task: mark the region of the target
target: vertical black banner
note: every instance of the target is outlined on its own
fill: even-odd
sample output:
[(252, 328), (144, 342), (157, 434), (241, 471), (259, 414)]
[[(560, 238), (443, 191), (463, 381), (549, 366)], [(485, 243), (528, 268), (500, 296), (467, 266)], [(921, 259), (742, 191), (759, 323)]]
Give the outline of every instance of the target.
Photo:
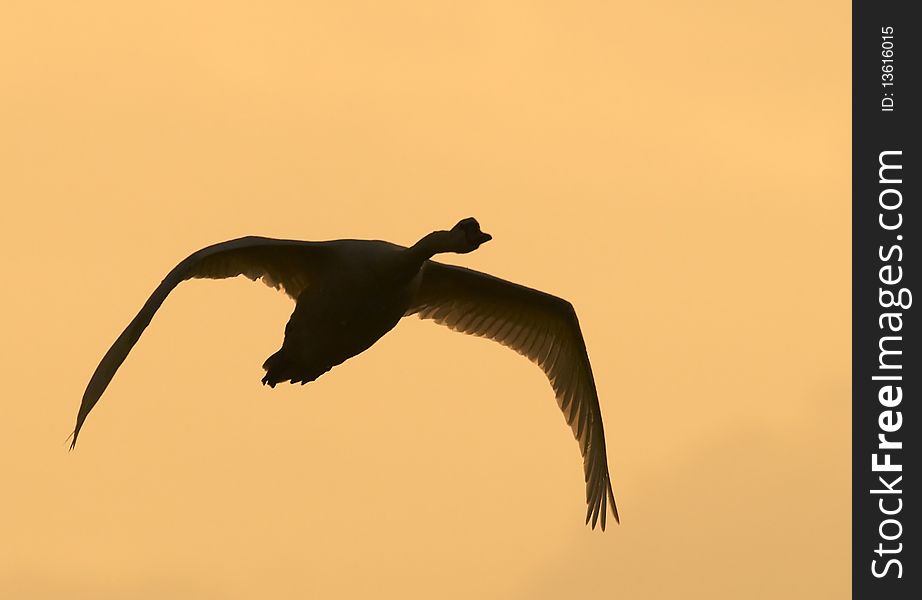
[(910, 2), (858, 0), (853, 3), (852, 91), (853, 95), (852, 217), (853, 237), (853, 447), (853, 598), (910, 598), (909, 588), (919, 589), (921, 567), (918, 563), (918, 496), (907, 490), (919, 489), (920, 479), (917, 464), (908, 457), (918, 453), (920, 440), (919, 413), (915, 407), (922, 391), (922, 375), (917, 351), (919, 313), (914, 296), (922, 267), (918, 260), (919, 236), (917, 130), (910, 126), (920, 106), (915, 84), (920, 65), (916, 59), (920, 27), (909, 15)]

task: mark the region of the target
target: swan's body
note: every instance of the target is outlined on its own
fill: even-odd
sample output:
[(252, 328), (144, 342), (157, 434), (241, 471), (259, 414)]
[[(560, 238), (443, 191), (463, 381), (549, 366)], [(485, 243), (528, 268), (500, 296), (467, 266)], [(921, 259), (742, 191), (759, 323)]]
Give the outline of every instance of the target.
[(210, 246), (193, 254), (173, 268), (100, 362), (84, 393), (73, 435), (72, 449), (85, 419), (171, 289), (191, 277), (217, 279), (243, 275), (281, 289), (297, 303), (286, 329), (282, 348), (265, 361), (263, 383), (273, 387), (280, 382), (307, 383), (373, 345), (405, 316), (416, 314), (461, 332), (493, 339), (536, 361), (551, 381), (559, 404), (581, 447), (587, 486), (587, 520), (594, 528), (599, 517), (604, 531), (608, 503), (617, 521), (618, 515), (611, 487), (600, 408), (588, 357), (574, 309), (566, 300), (478, 272), (429, 260), (439, 252), (469, 253), (490, 239), (473, 219), (462, 220), (452, 230), (432, 232), (410, 248), (376, 240), (345, 240), (310, 242), (247, 237)]
[(267, 359), (263, 366), (267, 371), (263, 382), (273, 387), (279, 382), (306, 383), (315, 379), (333, 367), (366, 350), (395, 326), (408, 311), (421, 280), (421, 264), (406, 255), (406, 248), (379, 241), (357, 240), (329, 242), (331, 254), (315, 285), (310, 285), (298, 296), (296, 307), (286, 327), (284, 344), (280, 350)]

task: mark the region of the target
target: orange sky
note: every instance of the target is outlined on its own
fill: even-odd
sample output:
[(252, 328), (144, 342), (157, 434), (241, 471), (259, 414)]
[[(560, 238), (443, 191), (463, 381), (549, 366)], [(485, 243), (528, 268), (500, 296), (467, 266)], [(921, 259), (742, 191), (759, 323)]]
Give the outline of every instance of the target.
[[(2, 309), (3, 423), (0, 439), (0, 596), (7, 598), (561, 598), (583, 594), (627, 598), (842, 598), (850, 588), (850, 6), (842, 3), (524, 2), (194, 2), (5, 2), (0, 27), (0, 195), (4, 212)], [(448, 259), (566, 297), (578, 308), (598, 386), (621, 522), (603, 534), (583, 526), (584, 492), (579, 451), (540, 370), (508, 349), (409, 318), (369, 351), (305, 387), (263, 388), (261, 364), (279, 346), (292, 303), (280, 294), (244, 280), (185, 283), (169, 298), (88, 421), (75, 453), (65, 445), (86, 382), (102, 355), (170, 267), (200, 246), (246, 234), (305, 239), (380, 238), (404, 244), (473, 215), (495, 239), (473, 254)]]

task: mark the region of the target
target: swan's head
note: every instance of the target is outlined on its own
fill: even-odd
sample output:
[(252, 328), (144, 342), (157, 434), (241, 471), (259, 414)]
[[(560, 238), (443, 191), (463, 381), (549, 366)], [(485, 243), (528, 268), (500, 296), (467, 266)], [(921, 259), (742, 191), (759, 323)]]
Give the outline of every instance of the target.
[(471, 217), (461, 220), (452, 228), (451, 233), (455, 236), (456, 242), (456, 248), (453, 250), (458, 253), (468, 253), (478, 249), (480, 245), (492, 239), (492, 236), (481, 231), (480, 226), (476, 219)]

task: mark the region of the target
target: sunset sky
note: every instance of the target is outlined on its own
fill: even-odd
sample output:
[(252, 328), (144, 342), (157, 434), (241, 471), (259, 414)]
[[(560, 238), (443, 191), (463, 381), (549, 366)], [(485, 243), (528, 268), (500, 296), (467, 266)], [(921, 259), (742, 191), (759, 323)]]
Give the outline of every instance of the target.
[[(850, 593), (850, 4), (841, 2), (295, 2), (11, 2), (0, 10), (0, 198), (3, 210), (4, 285), (0, 305), (3, 420), (0, 429), (0, 597), (18, 599), (317, 598), (834, 598)], [(577, 309), (595, 374), (622, 523), (602, 533), (583, 526), (585, 493), (580, 452), (540, 369), (506, 348), (411, 317), (371, 349), (306, 386), (263, 387), (261, 363), (279, 347), (293, 302), (248, 279), (185, 282), (168, 299), (88, 420), (74, 453), (66, 445), (85, 385), (103, 354), (171, 267), (201, 246), (248, 234), (297, 239), (376, 238), (405, 244), (473, 215), (495, 239), (472, 254), (442, 258), (567, 298)]]

